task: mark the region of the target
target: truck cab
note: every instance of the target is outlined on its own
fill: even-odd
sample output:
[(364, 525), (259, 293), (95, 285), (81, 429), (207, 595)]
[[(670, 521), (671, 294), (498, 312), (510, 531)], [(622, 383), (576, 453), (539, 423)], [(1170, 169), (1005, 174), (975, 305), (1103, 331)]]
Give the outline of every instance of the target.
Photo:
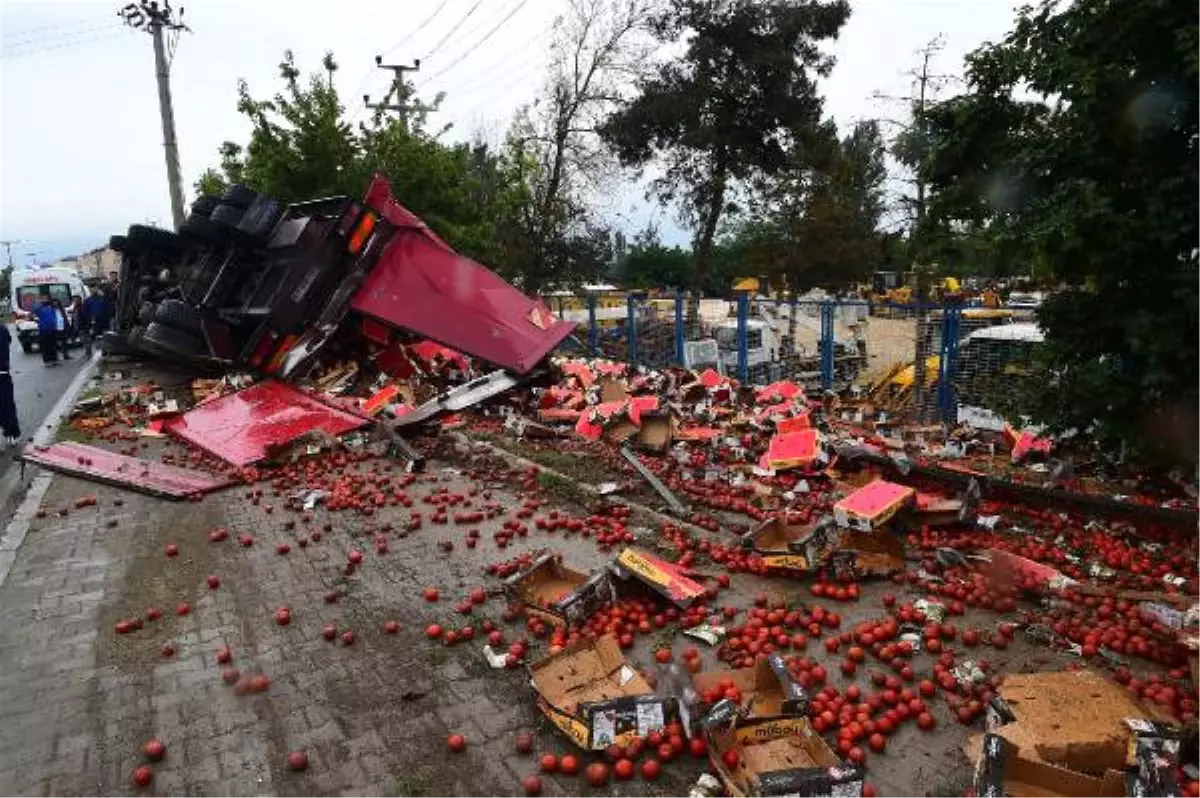
[(555, 318), (540, 300), (529, 298), (482, 266), (457, 253), (392, 196), (389, 181), (377, 174), (362, 199), (341, 196), (283, 205), (243, 185), (232, 185), (220, 196), (198, 198), (179, 234), (133, 226), (110, 245), (123, 254), (116, 330), (105, 348), (131, 349), (172, 360), (223, 366), (234, 363), (283, 378), (301, 375), (325, 345), (346, 331), (386, 348), (398, 331), (423, 337), (518, 374), (528, 373), (571, 333), (573, 325)]

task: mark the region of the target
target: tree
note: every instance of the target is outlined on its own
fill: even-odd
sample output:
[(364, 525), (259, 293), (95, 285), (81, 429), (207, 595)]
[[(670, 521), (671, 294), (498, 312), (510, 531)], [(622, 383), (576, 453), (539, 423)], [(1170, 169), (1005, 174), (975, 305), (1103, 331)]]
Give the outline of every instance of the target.
[(607, 155), (596, 134), (597, 123), (620, 97), (621, 81), (637, 73), (646, 58), (641, 35), (647, 16), (648, 0), (570, 0), (566, 14), (556, 22), (550, 69), (543, 94), (532, 107), (521, 109), (506, 140), (506, 157), (516, 168), (516, 176), (525, 186), (529, 202), (521, 206), (521, 212), (505, 220), (513, 228), (509, 237), (509, 258), (519, 260), (524, 289), (534, 292), (546, 285), (579, 282), (585, 275), (596, 273), (596, 259), (608, 231), (590, 213), (584, 198), (585, 192), (602, 188), (610, 170)]
[(667, 288), (683, 289), (689, 284), (691, 275), (690, 254), (679, 246), (669, 247), (663, 245), (655, 227), (648, 227), (636, 236), (632, 245), (618, 264), (618, 280), (623, 287), (640, 289)]
[(380, 113), (354, 128), (346, 119), (332, 79), (337, 67), (332, 55), (324, 56), (322, 70), (303, 82), (290, 51), (279, 65), (285, 89), (269, 100), (255, 100), (244, 80), (239, 86), (238, 108), (253, 124), (248, 144), (227, 141), (220, 147), (220, 169), (207, 169), (195, 184), (200, 194), (219, 194), (230, 182), (242, 183), (285, 202), (342, 194), (360, 196), (375, 171), (387, 174), (401, 192), (400, 200), (457, 249), (492, 265), (511, 279), (515, 276), (497, 234), (496, 222), (523, 200), (515, 173), (500, 155), (481, 143), (446, 145), (425, 130), (429, 111), (437, 105), (417, 102), (407, 84), (399, 88), (410, 111), (403, 121)]
[(1045, 268), (1064, 286), (1045, 302), (1038, 316), (1046, 344), (1010, 411), (1024, 413), (1056, 430), (1087, 430), (1108, 451), (1122, 451), (1148, 462), (1163, 458), (1195, 462), (1198, 339), (1197, 285), (1198, 195), (1198, 25), (1196, 4), (1143, 0), (1078, 0), (1070, 5), (1050, 1), (1021, 11), (1013, 30), (1001, 42), (980, 48), (968, 58), (967, 92), (930, 108), (931, 153), (925, 171), (935, 190), (928, 213), (943, 223), (968, 224), (985, 231), (991, 242)]
[(849, 2), (802, 0), (671, 0), (667, 9), (654, 18), (654, 31), (662, 42), (688, 41), (686, 51), (654, 74), (637, 80), (637, 97), (606, 119), (601, 131), (624, 165), (640, 168), (661, 158), (663, 175), (652, 182), (652, 190), (665, 202), (681, 199), (683, 221), (695, 231), (693, 283), (699, 288), (705, 286), (719, 226), (737, 190), (759, 174), (774, 174), (806, 149), (820, 124), (822, 104), (814, 77), (829, 75), (833, 60), (819, 49), (819, 43), (834, 38), (849, 15)]
[(755, 274), (768, 275), (794, 292), (816, 285), (837, 290), (864, 278), (883, 258), (883, 241), (879, 227), (884, 208), (884, 184), (886, 179), (885, 146), (876, 122), (860, 122), (839, 142), (829, 124), (826, 144), (818, 151), (811, 147), (800, 159), (760, 186), (753, 196), (757, 212), (737, 227), (734, 237), (746, 244), (749, 265), (756, 268)]
[(351, 125), (342, 119), (342, 108), (332, 80), (338, 66), (328, 52), (322, 62), (323, 72), (311, 75), (306, 83), (302, 83), (291, 51), (287, 51), (279, 67), (286, 89), (270, 100), (255, 100), (245, 80), (239, 83), (238, 110), (252, 121), (253, 128), (249, 142), (244, 148), (228, 141), (221, 148), (222, 168), (228, 180), (247, 184), (283, 202), (292, 202), (316, 197), (360, 193), (363, 187), (361, 170), (355, 167), (361, 145)]

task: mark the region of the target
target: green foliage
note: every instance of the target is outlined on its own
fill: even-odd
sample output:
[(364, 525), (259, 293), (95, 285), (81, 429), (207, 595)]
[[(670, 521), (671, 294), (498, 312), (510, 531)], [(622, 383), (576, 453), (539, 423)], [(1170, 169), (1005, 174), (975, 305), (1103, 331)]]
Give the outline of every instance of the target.
[(337, 66), (330, 54), (323, 59), (322, 70), (303, 81), (289, 51), (279, 66), (285, 89), (267, 101), (254, 98), (245, 82), (239, 85), (238, 109), (253, 123), (248, 143), (225, 142), (220, 149), (220, 169), (207, 169), (195, 184), (199, 193), (218, 193), (231, 183), (242, 183), (287, 203), (335, 195), (360, 196), (376, 171), (390, 177), (400, 201), (456, 249), (484, 263), (532, 293), (550, 283), (598, 273), (610, 259), (608, 231), (583, 223), (541, 238), (540, 257), (530, 257), (527, 231), (541, 221), (527, 170), (531, 166), (514, 147), (498, 152), (483, 144), (446, 144), (426, 129), (427, 112), (437, 105), (420, 104), (408, 83), (401, 86), (401, 101), (412, 109), (405, 120), (377, 115), (366, 123), (353, 126), (345, 118), (333, 81)]
[(691, 254), (679, 246), (667, 247), (662, 244), (655, 230), (651, 228), (638, 235), (618, 265), (617, 278), (622, 287), (642, 289), (664, 288), (686, 289), (691, 283)]
[(1001, 43), (982, 47), (969, 57), (968, 92), (930, 108), (931, 151), (923, 169), (933, 189), (928, 213), (941, 225), (965, 225), (985, 236), (992, 247), (1051, 275), (1067, 287), (1049, 297), (1038, 317), (1047, 339), (1040, 361), (1013, 409), (1057, 430), (1089, 430), (1101, 445), (1149, 461), (1195, 459), (1195, 420), (1198, 397), (1197, 251), (1200, 184), (1197, 179), (1198, 25), (1196, 5), (1155, 0), (1078, 0), (1071, 4), (1048, 3), (1021, 11), (1014, 29)]
[(664, 202), (681, 201), (684, 220), (695, 232), (695, 285), (705, 285), (719, 224), (730, 209), (736, 191), (755, 178), (776, 173), (798, 158), (804, 158), (813, 139), (818, 137), (822, 106), (814, 77), (828, 75), (833, 62), (817, 45), (835, 37), (850, 13), (847, 1), (817, 2), (794, 0), (672, 0), (654, 22), (655, 35), (664, 43), (687, 39), (687, 49), (681, 56), (637, 83), (637, 95), (607, 119), (600, 131), (624, 165), (641, 167), (653, 160), (661, 161), (664, 175), (653, 182), (653, 190)]
[(756, 213), (734, 227), (730, 240), (739, 242), (746, 250), (746, 272), (769, 277), (773, 282), (799, 291), (816, 286), (839, 288), (866, 278), (884, 258), (884, 240), (878, 228), (884, 207), (885, 147), (876, 123), (864, 121), (838, 142), (830, 125), (823, 132), (823, 146), (792, 162), (772, 180), (766, 181), (755, 196)]

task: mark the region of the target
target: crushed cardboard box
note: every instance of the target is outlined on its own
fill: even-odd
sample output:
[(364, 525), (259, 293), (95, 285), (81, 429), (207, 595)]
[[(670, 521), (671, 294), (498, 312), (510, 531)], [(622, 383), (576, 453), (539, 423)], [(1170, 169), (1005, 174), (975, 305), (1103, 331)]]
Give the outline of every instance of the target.
[(611, 744), (626, 745), (635, 737), (645, 737), (652, 731), (661, 729), (679, 717), (676, 699), (656, 696), (643, 675), (627, 662), (612, 634), (593, 640), (582, 640), (530, 666), (532, 685), (536, 693), (538, 709), (580, 748), (587, 750), (602, 750)]
[(819, 568), (824, 564), (833, 549), (838, 533), (824, 522), (803, 524), (793, 522), (781, 515), (766, 520), (742, 537), (741, 544), (744, 549), (749, 549), (759, 556), (768, 568), (795, 573), (809, 573)]
[[(1147, 711), (1133, 701), (1125, 690), (1094, 671), (1080, 670), (1009, 675), (988, 707), (986, 728), (989, 733), (997, 734), (1016, 747), (1022, 758), (1102, 779), (1107, 770), (1123, 770), (1127, 764), (1131, 734), (1126, 720), (1154, 720)], [(966, 749), (969, 757), (976, 763), (981, 755), (982, 739), (977, 735), (967, 740)]]
[(872, 577), (885, 577), (903, 571), (905, 567), (905, 554), (904, 543), (899, 535), (886, 529), (870, 533), (848, 529), (841, 532), (829, 556), (829, 563), (835, 575), (855, 578)]
[(782, 658), (777, 654), (772, 654), (748, 668), (713, 670), (696, 673), (693, 677), (693, 686), (699, 695), (718, 688), (723, 684), (730, 684), (740, 692), (742, 699), (740, 708), (747, 718), (765, 718), (791, 716), (802, 716), (807, 710), (809, 698), (802, 686), (793, 678)]
[(999, 734), (987, 733), (982, 737), (981, 752), (974, 773), (974, 794), (980, 798), (998, 798), (1002, 796), (1036, 796), (1072, 798), (1084, 798), (1091, 795), (1112, 798), (1125, 795), (1125, 774), (1118, 770), (1107, 770), (1102, 777), (1091, 776), (1041, 761), (1022, 756), (1019, 748)]
[[(705, 732), (711, 763), (727, 792), (733, 796), (862, 796), (863, 770), (843, 762), (804, 717), (744, 719), (735, 714), (728, 723), (712, 715), (705, 719)], [(725, 759), (725, 753), (736, 750), (737, 764), (731, 768)]]
[(680, 608), (685, 609), (706, 593), (706, 588), (691, 578), (678, 566), (660, 559), (642, 550), (630, 547), (623, 550), (614, 560), (611, 567), (615, 575), (622, 580), (634, 579), (649, 587)]
[(547, 553), (538, 558), (530, 567), (506, 579), (504, 589), (510, 600), (524, 608), (526, 613), (556, 626), (572, 627), (582, 623), (604, 604), (615, 599), (607, 568), (590, 575), (572, 569), (563, 563), (560, 555)]

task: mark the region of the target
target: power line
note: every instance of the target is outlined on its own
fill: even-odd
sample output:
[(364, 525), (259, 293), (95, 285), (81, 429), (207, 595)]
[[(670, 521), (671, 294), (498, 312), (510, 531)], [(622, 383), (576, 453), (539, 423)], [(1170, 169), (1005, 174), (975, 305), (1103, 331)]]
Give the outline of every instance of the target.
[(425, 61), (437, 52), (441, 47), (471, 16), (480, 5), (483, 0), (477, 0), (466, 13), (449, 31), (446, 35), (442, 37), (424, 57)]
[(449, 2), (449, 0), (442, 0), (435, 10), (415, 29), (404, 37), (390, 48), (384, 51), (381, 55), (386, 56), (393, 52), (423, 30), (431, 22), (436, 18)]
[[(518, 62), (523, 65), (528, 62), (529, 58), (528, 48), (536, 42), (540, 40), (553, 30), (555, 24), (551, 23), (512, 51), (483, 69), (477, 74), (471, 75), (443, 89), (448, 93), (462, 90), (469, 85), (473, 87), (481, 83), (485, 85), (493, 80), (496, 70), (510, 61), (516, 56), (525, 53), (527, 57)], [(545, 54), (534, 51), (533, 56)]]
[[(443, 0), (427, 18), (415, 29), (406, 35), (399, 41), (376, 57), (378, 63), (383, 57), (389, 55), (430, 24), (450, 1)], [(373, 68), (367, 69), (352, 95), (357, 98), (362, 95), (365, 88), (374, 72)], [(349, 124), (354, 124), (366, 108), (360, 105), (350, 119)]]
[(35, 44), (52, 41), (67, 36), (82, 36), (86, 34), (92, 34), (99, 30), (106, 30), (110, 28), (119, 28), (120, 25), (106, 19), (103, 23), (93, 24), (88, 28), (76, 30), (68, 30), (48, 31), (30, 36), (10, 37), (5, 37), (4, 47), (23, 47), (27, 44)]
[(87, 25), (104, 20), (109, 20), (108, 14), (103, 16), (87, 17), (70, 21), (47, 24), (8, 32), (4, 38), (15, 37), (20, 38), (26, 34), (49, 30), (73, 27), (80, 25)]
[[(495, 87), (495, 67), (482, 71), (481, 75), (476, 76), (452, 89), (443, 89), (447, 97), (461, 99), (472, 95), (484, 89)], [(504, 84), (504, 89), (527, 78), (545, 67), (545, 53), (535, 52), (515, 63), (505, 70), (512, 77), (509, 83)], [(503, 89), (496, 89), (496, 95), (500, 94)]]
[(527, 4), (528, 0), (521, 0), (521, 2), (510, 12), (480, 40), (467, 49), (464, 53), (445, 67), (428, 78), (420, 85), (427, 85), (428, 83), (452, 69), (464, 60), (486, 42), (518, 12)]
[(31, 49), (17, 48), (13, 51), (7, 51), (0, 52), (0, 59), (14, 59), (38, 54), (66, 47), (75, 47), (112, 39), (123, 36), (126, 31), (118, 25), (113, 32), (103, 35), (93, 36), (75, 40), (70, 40)]

